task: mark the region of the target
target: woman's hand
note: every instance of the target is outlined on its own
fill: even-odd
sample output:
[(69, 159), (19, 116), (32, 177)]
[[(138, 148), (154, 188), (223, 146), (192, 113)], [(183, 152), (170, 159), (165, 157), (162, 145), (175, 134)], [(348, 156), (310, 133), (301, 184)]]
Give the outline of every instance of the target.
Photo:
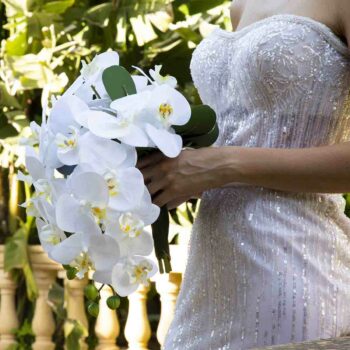
[(195, 150), (191, 149), (183, 150), (177, 158), (168, 158), (157, 152), (145, 157), (141, 158), (138, 163), (138, 167), (144, 175), (145, 182), (153, 198), (153, 202), (160, 207), (167, 205), (169, 209), (174, 208), (191, 198), (198, 197), (206, 190), (220, 186), (220, 173), (217, 165), (220, 158), (219, 148), (204, 148)]

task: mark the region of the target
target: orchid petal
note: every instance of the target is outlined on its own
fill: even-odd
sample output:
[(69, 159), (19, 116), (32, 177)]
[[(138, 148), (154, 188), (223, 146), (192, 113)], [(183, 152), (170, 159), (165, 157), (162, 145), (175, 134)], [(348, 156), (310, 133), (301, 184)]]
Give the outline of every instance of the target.
[(79, 124), (75, 120), (74, 116), (81, 113), (89, 108), (84, 101), (77, 97), (73, 95), (66, 95), (68, 96), (61, 97), (54, 105), (50, 115), (49, 122), (49, 126), (52, 131), (56, 134), (57, 133), (68, 134), (70, 127), (74, 127), (79, 128)]
[(106, 182), (102, 176), (98, 174), (91, 172), (87, 172), (76, 175), (73, 175), (69, 180), (69, 185), (73, 194), (77, 199), (86, 201), (89, 203), (91, 203), (105, 206), (107, 204), (109, 195), (108, 192), (108, 187)]
[(87, 210), (83, 211), (83, 209), (77, 200), (68, 194), (63, 194), (58, 200), (56, 206), (56, 221), (59, 228), (66, 232), (70, 232), (71, 233), (79, 231), (80, 228), (87, 227), (84, 225), (89, 225), (91, 218), (88, 214)]
[(119, 65), (120, 59), (119, 60), (119, 55), (117, 52), (113, 51), (108, 51), (98, 55), (95, 57), (96, 63), (100, 69), (104, 69), (109, 67), (113, 65)]
[(134, 168), (128, 168), (120, 172), (120, 186), (119, 193), (114, 196), (110, 196), (109, 206), (113, 209), (120, 211), (127, 211), (132, 209), (138, 205), (143, 195), (144, 189), (144, 181), (142, 173), (138, 169)]
[(124, 269), (124, 265), (119, 263), (114, 266), (114, 267), (112, 271), (112, 285), (114, 289), (119, 296), (124, 297), (129, 295), (136, 291), (138, 289), (138, 285), (137, 283), (131, 284), (130, 281), (129, 277), (127, 273)]
[(160, 130), (156, 128), (150, 124), (146, 124), (146, 132), (150, 138), (163, 154), (171, 158), (177, 157), (180, 153), (182, 149), (183, 144), (182, 139), (179, 135), (172, 133), (168, 132), (167, 130), (161, 129)]
[(112, 237), (105, 235), (99, 234), (101, 235), (91, 235), (90, 240), (89, 254), (91, 258), (94, 263), (96, 270), (111, 270), (114, 265), (118, 262), (120, 255), (119, 245)]
[[(127, 159), (131, 153), (130, 147), (104, 138), (99, 137), (95, 135), (90, 132), (86, 132), (80, 139), (80, 163), (86, 163), (91, 165), (92, 169), (97, 172), (101, 171), (101, 167), (113, 168), (118, 168), (122, 162), (127, 161)], [(135, 154), (137, 152), (134, 150)]]
[(82, 234), (78, 233), (73, 234), (69, 237), (54, 247), (49, 255), (52, 259), (62, 264), (67, 265), (69, 264), (83, 251), (82, 246)]

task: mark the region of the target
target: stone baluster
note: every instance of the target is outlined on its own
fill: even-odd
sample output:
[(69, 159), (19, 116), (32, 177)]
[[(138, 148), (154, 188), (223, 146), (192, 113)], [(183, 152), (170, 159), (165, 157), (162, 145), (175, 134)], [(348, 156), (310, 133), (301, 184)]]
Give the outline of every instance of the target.
[(55, 324), (51, 308), (48, 303), (48, 293), (51, 286), (55, 280), (59, 267), (60, 266), (48, 258), (47, 254), (43, 251), (41, 246), (29, 246), (30, 258), (34, 275), (38, 288), (38, 297), (36, 301), (35, 309), (32, 324), (32, 328), (36, 338), (33, 346), (33, 350), (54, 350), (55, 346), (52, 340), (52, 336), (55, 330)]
[(127, 320), (125, 328), (125, 336), (128, 342), (129, 350), (147, 350), (148, 342), (151, 336), (151, 330), (150, 325), (147, 314), (147, 293), (150, 287), (148, 286), (140, 285), (139, 289), (128, 297), (129, 301), (129, 307)]
[[(95, 330), (96, 336), (98, 337), (99, 343), (97, 350), (119, 350), (119, 348), (116, 344), (116, 340), (119, 335), (120, 331), (120, 327), (119, 322), (116, 311), (108, 308), (106, 301), (113, 293), (109, 286), (105, 285), (100, 292), (101, 298), (99, 304), (99, 314), (96, 321)], [(96, 287), (100, 288), (102, 284), (96, 283)]]
[[(65, 277), (65, 281), (67, 304), (67, 315), (69, 319), (79, 321), (81, 325), (85, 327), (88, 332), (88, 320), (86, 314), (85, 308), (84, 293), (84, 289), (88, 282), (88, 276), (82, 279), (77, 279), (69, 280)], [(81, 339), (80, 344), (80, 349), (84, 350), (88, 348), (86, 342), (85, 344), (85, 339)]]
[(15, 341), (15, 337), (13, 333), (14, 329), (18, 328), (19, 324), (17, 316), (16, 311), (15, 297), (16, 285), (12, 278), (10, 274), (4, 271), (4, 247), (2, 244), (0, 247), (0, 311), (0, 349), (5, 349), (11, 345), (16, 343)]
[(159, 322), (157, 330), (157, 338), (160, 345), (164, 344), (165, 337), (167, 333), (174, 316), (175, 308), (176, 301), (179, 293), (182, 280), (182, 274), (180, 273), (171, 272), (170, 274), (161, 274), (157, 276), (155, 280), (156, 284), (156, 289), (160, 295), (161, 307), (161, 313)]

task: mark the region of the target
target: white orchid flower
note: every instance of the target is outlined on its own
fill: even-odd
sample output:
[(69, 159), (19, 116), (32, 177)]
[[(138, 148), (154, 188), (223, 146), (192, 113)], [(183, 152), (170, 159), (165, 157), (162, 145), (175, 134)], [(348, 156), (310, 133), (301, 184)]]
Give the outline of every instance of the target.
[(168, 157), (176, 157), (181, 152), (182, 146), (182, 138), (178, 135), (177, 135), (172, 127), (174, 125), (184, 125), (190, 120), (191, 114), (191, 109), (189, 104), (185, 97), (181, 93), (167, 85), (161, 85), (152, 90), (146, 107), (143, 112), (143, 119), (145, 123), (145, 130), (151, 141), (155, 145)]
[(93, 60), (88, 64), (84, 61), (81, 62), (83, 66), (81, 70), (81, 74), (85, 81), (90, 82), (94, 82), (97, 80), (101, 79), (102, 74), (105, 69), (111, 66), (115, 65), (119, 65), (119, 56), (117, 52), (112, 51), (108, 51), (101, 54), (95, 56)]
[(149, 86), (148, 84), (149, 80), (147, 77), (139, 75), (133, 75), (131, 76), (134, 82), (136, 89), (137, 93), (139, 93), (147, 89)]
[(161, 85), (165, 84), (168, 85), (173, 88), (176, 88), (177, 84), (177, 81), (175, 77), (168, 75), (164, 76), (160, 74), (161, 68), (162, 70), (162, 65), (156, 65), (154, 70), (152, 69), (149, 71), (150, 75), (153, 79), (156, 84)]
[(151, 234), (145, 230), (145, 227), (155, 222), (159, 215), (160, 210), (158, 206), (152, 204), (151, 197), (147, 189), (145, 188), (143, 199), (139, 205), (132, 211), (128, 212), (110, 213), (107, 214), (108, 219), (106, 223), (106, 229), (105, 234), (109, 235), (115, 239), (116, 239), (120, 247), (121, 255), (126, 256), (140, 255), (145, 256), (151, 254), (153, 247), (153, 240)]
[(94, 95), (99, 98), (109, 98), (104, 86), (102, 79), (102, 75), (104, 70), (110, 66), (119, 65), (119, 56), (117, 52), (109, 51), (98, 55), (89, 63), (82, 61), (81, 75), (78, 79), (79, 83), (75, 84), (75, 90), (70, 90), (69, 92), (74, 94), (79, 97), (83, 100), (87, 102), (92, 101)]
[(153, 261), (147, 258), (139, 256), (133, 256), (135, 257), (123, 259), (114, 266), (112, 272), (112, 285), (117, 294), (121, 296), (127, 296), (131, 294), (137, 290), (140, 284), (144, 284), (147, 285), (149, 279), (156, 274), (157, 268)]
[(61, 163), (67, 165), (76, 165), (79, 161), (79, 139), (85, 132), (77, 121), (79, 119), (79, 115), (90, 110), (89, 109), (86, 103), (77, 97), (72, 95), (66, 95), (58, 99), (54, 104), (48, 119), (48, 126), (54, 137), (55, 151), (57, 152), (57, 156)]
[(117, 139), (128, 145), (138, 147), (146, 147), (150, 144), (147, 136), (143, 129), (143, 122), (140, 118), (141, 111), (145, 108), (145, 103), (149, 97), (149, 91), (145, 91), (140, 93), (124, 97), (116, 100), (111, 103), (111, 108), (116, 111), (116, 115), (114, 116), (102, 111), (96, 111), (88, 116), (88, 126), (91, 132), (98, 136), (111, 139)]
[(69, 95), (65, 96), (62, 96), (54, 103), (48, 119), (48, 126), (55, 135), (59, 133), (64, 135), (68, 135), (71, 131), (72, 126), (73, 127), (79, 130), (80, 126), (76, 119), (79, 114), (88, 111), (89, 109), (87, 104), (79, 98), (73, 95)]
[(109, 192), (107, 183), (102, 176), (92, 172), (74, 173), (67, 179), (67, 193), (62, 194), (59, 198), (56, 205), (56, 219), (58, 227), (64, 231), (72, 233), (77, 232), (87, 225), (87, 223), (93, 219), (96, 225), (101, 223), (105, 218), (107, 205), (109, 198)]
[(66, 235), (57, 225), (55, 215), (55, 210), (53, 206), (47, 202), (41, 201), (38, 204), (39, 218), (38, 216), (36, 220), (36, 224), (38, 231), (39, 239), (41, 244), (46, 252), (50, 255), (52, 250), (62, 241), (66, 239)]
[[(106, 182), (108, 187), (109, 199), (108, 206), (113, 209), (119, 211), (126, 211), (135, 208), (139, 203), (142, 197), (145, 188), (144, 181), (142, 174), (135, 166), (136, 164), (136, 150), (134, 148), (108, 140), (104, 140), (104, 143), (108, 142), (113, 143), (113, 147), (114, 153), (110, 153), (110, 157), (105, 157), (107, 148), (101, 149), (101, 153), (95, 150), (96, 160), (91, 157), (94, 153), (93, 151), (87, 153), (90, 155), (90, 160), (80, 164), (75, 170), (74, 173), (83, 172), (94, 172), (102, 176)], [(83, 149), (87, 151), (87, 147)]]
[(95, 280), (102, 283), (110, 283), (111, 279), (108, 275), (111, 275), (111, 269), (119, 261), (119, 247), (116, 241), (107, 235), (103, 235), (99, 229), (92, 220), (86, 222), (79, 232), (75, 233), (55, 246), (51, 251), (49, 256), (54, 260), (62, 264), (69, 265), (76, 268), (78, 272), (77, 275), (78, 278), (83, 278), (88, 271), (91, 270), (95, 271), (94, 276)]
[(26, 209), (28, 216), (40, 217), (40, 211), (38, 207), (41, 205), (41, 200), (51, 203), (55, 203), (64, 190), (65, 184), (65, 179), (55, 179), (53, 169), (45, 166), (39, 158), (39, 156), (32, 147), (27, 147), (25, 161), (29, 175), (25, 175), (19, 171), (17, 180), (26, 182), (29, 185), (34, 185), (35, 191), (31, 198), (30, 198), (24, 203), (20, 205)]

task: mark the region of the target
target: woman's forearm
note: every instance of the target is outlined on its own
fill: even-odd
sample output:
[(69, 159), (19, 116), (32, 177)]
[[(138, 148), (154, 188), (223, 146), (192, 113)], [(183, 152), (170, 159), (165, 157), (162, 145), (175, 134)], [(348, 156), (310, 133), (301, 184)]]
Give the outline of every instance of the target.
[(302, 192), (341, 193), (350, 192), (350, 142), (335, 145), (298, 149), (264, 148), (232, 147), (231, 146), (218, 148), (218, 159), (222, 159), (218, 163), (218, 172), (222, 181), (221, 186), (228, 186), (232, 183), (242, 183), (270, 188), (283, 191)]

